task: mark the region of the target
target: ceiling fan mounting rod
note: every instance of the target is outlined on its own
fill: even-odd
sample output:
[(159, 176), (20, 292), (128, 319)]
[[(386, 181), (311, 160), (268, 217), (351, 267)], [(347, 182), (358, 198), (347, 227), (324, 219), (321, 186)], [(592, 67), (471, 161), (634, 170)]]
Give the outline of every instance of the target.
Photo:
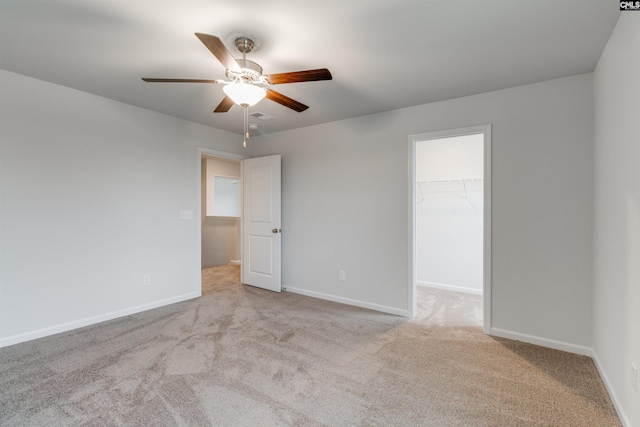
[(246, 59), (246, 54), (251, 52), (254, 46), (254, 42), (250, 39), (245, 37), (239, 37), (235, 39), (235, 44), (237, 48), (243, 55), (243, 59)]

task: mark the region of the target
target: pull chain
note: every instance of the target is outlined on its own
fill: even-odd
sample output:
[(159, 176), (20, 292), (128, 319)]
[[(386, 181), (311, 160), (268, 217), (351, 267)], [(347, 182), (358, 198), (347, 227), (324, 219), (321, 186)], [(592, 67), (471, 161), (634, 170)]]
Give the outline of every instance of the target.
[(247, 139), (249, 138), (248, 123), (248, 107), (243, 107), (244, 113), (244, 135), (243, 148), (247, 148)]
[[(243, 148), (247, 148), (247, 139), (249, 138), (248, 125), (248, 105), (245, 104), (244, 109), (243, 107), (244, 113), (244, 133)], [(246, 49), (242, 49), (242, 55), (243, 63), (245, 63), (246, 59)]]

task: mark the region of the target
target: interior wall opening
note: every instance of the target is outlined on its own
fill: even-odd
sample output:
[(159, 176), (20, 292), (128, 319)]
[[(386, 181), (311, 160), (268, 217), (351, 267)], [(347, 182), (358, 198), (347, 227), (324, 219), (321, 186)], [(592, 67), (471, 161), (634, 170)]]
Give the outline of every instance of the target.
[(412, 173), (411, 239), (411, 256), (409, 310), (412, 317), (420, 314), (420, 310), (431, 310), (437, 306), (443, 310), (452, 303), (463, 309), (464, 321), (481, 326), (488, 334), (490, 330), (491, 301), (490, 289), (490, 125), (410, 136)]
[(202, 292), (208, 287), (215, 286), (216, 282), (225, 281), (235, 279), (239, 281), (241, 260), (241, 161), (233, 159), (201, 154), (201, 258)]
[[(457, 322), (482, 325), (483, 261), (483, 134), (471, 134), (461, 136), (417, 141), (416, 148), (416, 278), (418, 300), (424, 304), (419, 307), (433, 306), (444, 307), (445, 302), (451, 307), (456, 307)], [(448, 322), (447, 313), (441, 312), (442, 322)]]

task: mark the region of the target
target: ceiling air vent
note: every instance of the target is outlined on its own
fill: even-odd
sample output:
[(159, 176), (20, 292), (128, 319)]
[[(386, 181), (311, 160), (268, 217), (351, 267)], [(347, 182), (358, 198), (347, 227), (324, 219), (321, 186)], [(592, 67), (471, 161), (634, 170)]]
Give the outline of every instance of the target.
[(260, 112), (254, 112), (249, 114), (250, 116), (263, 120), (270, 120), (274, 118), (274, 117), (271, 116)]

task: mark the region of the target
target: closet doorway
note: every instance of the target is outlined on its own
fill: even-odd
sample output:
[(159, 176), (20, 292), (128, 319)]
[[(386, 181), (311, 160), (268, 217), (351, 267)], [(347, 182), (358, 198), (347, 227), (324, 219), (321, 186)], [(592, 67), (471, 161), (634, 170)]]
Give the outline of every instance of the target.
[(410, 136), (411, 174), (412, 192), (411, 197), (410, 242), (411, 262), (409, 292), (410, 317), (416, 316), (418, 296), (428, 292), (436, 293), (445, 291), (464, 292), (476, 299), (475, 305), (483, 312), (477, 321), (482, 323), (485, 332), (489, 334), (491, 321), (490, 250), (491, 197), (490, 190), (490, 125)]

